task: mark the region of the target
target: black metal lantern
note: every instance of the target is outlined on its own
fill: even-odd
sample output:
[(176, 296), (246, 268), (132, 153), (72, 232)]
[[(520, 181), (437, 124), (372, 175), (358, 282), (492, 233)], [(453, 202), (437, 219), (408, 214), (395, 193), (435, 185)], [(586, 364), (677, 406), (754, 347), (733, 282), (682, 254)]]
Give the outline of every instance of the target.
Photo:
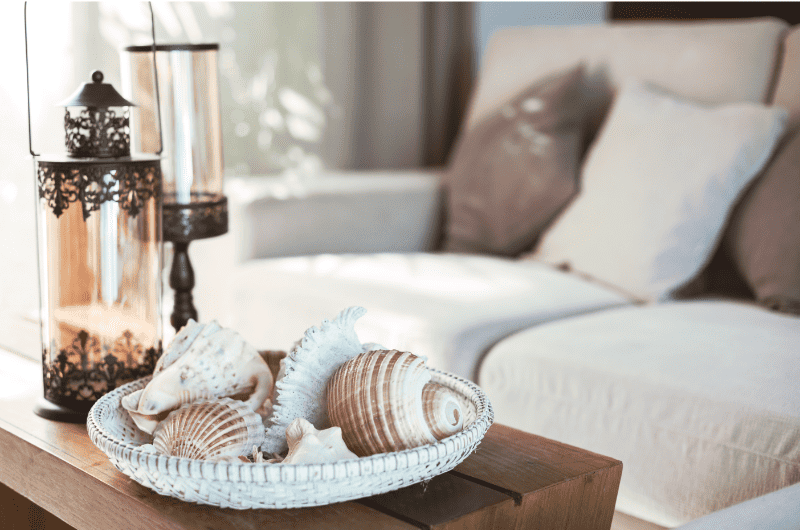
[[(174, 291), (174, 306), (170, 321), (177, 332), (190, 319), (199, 320), (193, 301), (192, 290), (195, 285), (194, 272), (189, 258), (188, 247), (191, 241), (223, 235), (228, 231), (228, 216), (227, 199), (223, 192), (223, 164), (220, 101), (218, 75), (218, 44), (159, 44), (152, 54), (149, 46), (128, 46), (122, 56), (123, 74), (128, 78), (123, 83), (134, 99), (151, 102), (140, 107), (132, 126), (134, 142), (144, 152), (151, 152), (158, 131), (153, 127), (158, 113), (163, 121), (164, 173), (164, 240), (171, 242), (174, 250), (169, 282)], [(154, 85), (162, 86), (164, 96), (158, 102), (150, 98)], [(154, 82), (154, 71), (158, 77)]]
[(66, 154), (37, 155), (31, 146), (38, 189), (37, 220), (44, 399), (38, 402), (34, 412), (46, 418), (62, 421), (84, 422), (89, 409), (102, 395), (120, 385), (151, 373), (161, 352), (162, 179), (159, 155), (130, 155), (129, 108), (134, 105), (103, 80), (103, 73), (94, 71), (91, 79), (60, 105), (65, 107)]

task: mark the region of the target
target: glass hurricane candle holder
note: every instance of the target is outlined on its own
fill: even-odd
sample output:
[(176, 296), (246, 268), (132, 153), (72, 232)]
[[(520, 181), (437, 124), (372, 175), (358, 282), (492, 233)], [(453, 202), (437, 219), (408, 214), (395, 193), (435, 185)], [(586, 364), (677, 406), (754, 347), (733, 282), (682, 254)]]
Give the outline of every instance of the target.
[(66, 155), (34, 155), (38, 191), (37, 218), (44, 396), (35, 409), (36, 413), (49, 419), (82, 422), (91, 406), (104, 394), (120, 385), (151, 373), (161, 352), (161, 294), (162, 242), (161, 219), (161, 169), (159, 156), (130, 154), (129, 108), (134, 104), (124, 99), (97, 71), (92, 74), (92, 83), (86, 83), (61, 105), (65, 107)]
[(188, 253), (189, 243), (194, 240), (219, 236), (228, 231), (228, 216), (227, 199), (223, 192), (223, 161), (217, 44), (174, 44), (156, 46), (157, 83), (161, 91), (160, 110), (153, 96), (155, 89), (152, 46), (128, 46), (122, 54), (123, 85), (133, 99), (141, 102), (132, 125), (133, 143), (143, 152), (154, 152), (158, 144), (159, 131), (155, 126), (158, 121), (159, 109), (163, 126), (164, 220), (164, 240), (173, 243), (173, 258), (169, 279), (175, 299), (170, 321), (177, 332), (190, 319), (199, 320), (191, 292), (195, 285), (194, 274)]

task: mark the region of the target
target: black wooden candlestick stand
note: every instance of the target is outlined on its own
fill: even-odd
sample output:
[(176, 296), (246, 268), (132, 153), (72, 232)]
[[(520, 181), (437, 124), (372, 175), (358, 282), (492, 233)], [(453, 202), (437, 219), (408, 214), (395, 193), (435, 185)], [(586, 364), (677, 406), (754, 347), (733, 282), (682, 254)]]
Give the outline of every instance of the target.
[(174, 307), (169, 321), (176, 331), (185, 325), (189, 319), (198, 320), (198, 314), (193, 302), (192, 290), (195, 285), (194, 272), (188, 254), (189, 242), (174, 242), (173, 247), (174, 251), (172, 264), (169, 277), (169, 285), (174, 291)]
[(222, 194), (200, 193), (192, 192), (190, 203), (178, 203), (173, 195), (166, 195), (163, 206), (163, 228), (164, 240), (173, 243), (173, 259), (169, 277), (169, 285), (174, 291), (174, 305), (169, 322), (177, 332), (191, 319), (198, 321), (198, 314), (193, 302), (192, 291), (195, 285), (194, 271), (188, 253), (188, 246), (191, 241), (225, 234), (228, 230), (227, 198)]

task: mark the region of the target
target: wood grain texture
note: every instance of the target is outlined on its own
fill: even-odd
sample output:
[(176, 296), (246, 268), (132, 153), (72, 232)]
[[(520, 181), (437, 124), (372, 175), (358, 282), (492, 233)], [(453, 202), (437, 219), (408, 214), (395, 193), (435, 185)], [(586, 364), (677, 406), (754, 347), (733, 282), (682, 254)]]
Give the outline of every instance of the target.
[(517, 516), (517, 512), (513, 498), (506, 494), (467, 479), (448, 473), (433, 478), (427, 483), (413, 485), (399, 490), (360, 501), (362, 504), (406, 520), (422, 528), (434, 530), (451, 530), (493, 528), (514, 528)]
[(457, 473), (510, 492), (515, 498), (520, 508), (515, 529), (608, 530), (611, 525), (623, 464), (617, 460), (495, 423), (490, 429), (477, 451), (455, 469)]
[(0, 527), (4, 530), (74, 530), (73, 528), (42, 508), (6, 486), (0, 483)]
[(42, 395), (41, 365), (0, 349), (0, 477), (1, 483), (67, 524), (80, 530), (118, 528), (137, 530), (233, 528), (247, 530), (262, 530), (292, 528), (366, 530), (391, 529), (469, 530), (525, 528), (576, 530), (609, 530), (622, 466), (618, 461), (500, 425), (492, 426), (477, 451), (453, 471), (427, 482), (364, 500), (320, 507), (286, 510), (236, 510), (197, 505), (160, 495), (136, 483), (117, 470), (89, 440), (85, 425), (51, 422), (33, 414), (34, 401)]

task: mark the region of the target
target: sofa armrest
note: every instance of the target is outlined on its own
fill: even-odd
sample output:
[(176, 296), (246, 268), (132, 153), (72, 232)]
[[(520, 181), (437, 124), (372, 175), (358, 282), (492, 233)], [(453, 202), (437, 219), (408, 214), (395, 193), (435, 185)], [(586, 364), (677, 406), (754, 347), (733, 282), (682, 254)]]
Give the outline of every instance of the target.
[(281, 177), (241, 178), (230, 179), (226, 187), (231, 218), (229, 226), (235, 241), (237, 261), (271, 257), (334, 253), (404, 252), (432, 250), (438, 242), (442, 218), (442, 196), (438, 172), (416, 171), (326, 173), (316, 178), (303, 182)]
[(679, 527), (677, 530), (800, 530), (800, 482), (793, 485), (749, 500), (710, 514)]

